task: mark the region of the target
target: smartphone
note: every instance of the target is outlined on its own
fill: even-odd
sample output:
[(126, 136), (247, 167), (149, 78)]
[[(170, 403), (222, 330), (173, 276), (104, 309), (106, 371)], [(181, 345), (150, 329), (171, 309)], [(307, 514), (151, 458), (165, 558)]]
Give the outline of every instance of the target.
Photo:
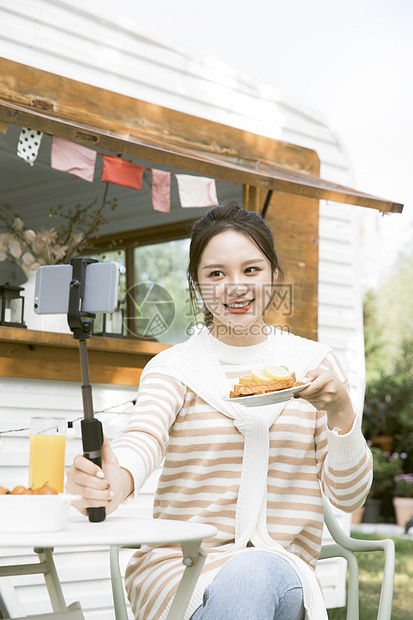
[[(34, 302), (34, 309), (36, 314), (67, 314), (69, 310), (70, 283), (72, 279), (72, 265), (52, 265), (39, 267), (36, 273), (36, 278)], [(97, 263), (87, 264), (85, 276), (85, 288), (81, 311), (92, 313), (111, 313), (117, 309), (118, 303), (119, 267), (117, 262)]]

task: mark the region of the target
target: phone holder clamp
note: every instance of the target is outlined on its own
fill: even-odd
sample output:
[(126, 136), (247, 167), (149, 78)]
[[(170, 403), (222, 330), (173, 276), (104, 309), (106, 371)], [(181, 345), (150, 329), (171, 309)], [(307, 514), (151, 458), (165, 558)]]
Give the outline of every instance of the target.
[(86, 269), (89, 264), (99, 262), (95, 259), (91, 258), (75, 258), (71, 260), (72, 270), (72, 279), (70, 283), (68, 321), (69, 326), (76, 340), (83, 340), (90, 337), (92, 331), (93, 325), (94, 314), (83, 312), (81, 309), (85, 291), (85, 283)]

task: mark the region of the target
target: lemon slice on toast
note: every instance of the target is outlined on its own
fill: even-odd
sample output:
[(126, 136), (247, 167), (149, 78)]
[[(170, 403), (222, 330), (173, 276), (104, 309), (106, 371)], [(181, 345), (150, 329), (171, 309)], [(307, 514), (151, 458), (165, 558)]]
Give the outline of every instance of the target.
[(252, 377), (255, 382), (260, 383), (271, 382), (273, 379), (269, 377), (265, 374), (264, 369), (255, 369), (251, 371), (251, 373)]
[(263, 372), (265, 376), (272, 380), (279, 380), (284, 379), (288, 377), (290, 373), (286, 367), (273, 365), (270, 365), (265, 367)]

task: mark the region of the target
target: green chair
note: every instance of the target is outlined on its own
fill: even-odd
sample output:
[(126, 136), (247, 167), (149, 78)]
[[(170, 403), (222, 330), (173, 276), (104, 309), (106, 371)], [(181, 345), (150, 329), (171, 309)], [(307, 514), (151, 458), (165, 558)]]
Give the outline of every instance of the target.
[[(363, 551), (385, 551), (385, 565), (377, 620), (391, 620), (395, 558), (395, 550), (394, 543), (391, 539), (372, 541), (355, 539), (347, 535), (338, 524), (331, 508), (327, 501), (323, 497), (324, 513), (324, 521), (335, 543), (324, 544), (321, 550), (320, 559), (342, 557), (347, 560), (349, 569), (349, 580), (347, 600), (347, 620), (359, 620), (359, 584), (357, 559), (354, 552)], [(119, 562), (119, 547), (113, 545), (110, 556), (112, 583), (116, 620), (127, 620), (128, 616), (125, 601), (125, 596)], [(179, 612), (178, 608), (178, 600), (174, 600), (174, 610), (170, 610), (170, 617), (178, 620), (183, 617), (183, 611), (188, 603), (198, 575), (202, 567), (204, 557), (202, 557), (196, 570), (197, 575), (193, 574), (186, 585), (184, 599), (182, 599), (183, 592), (179, 592)]]
[(335, 543), (323, 545), (321, 551), (319, 559), (342, 557), (346, 559), (348, 563), (349, 575), (347, 601), (347, 620), (359, 620), (359, 580), (357, 559), (354, 552), (367, 551), (384, 551), (384, 571), (377, 620), (391, 620), (395, 559), (395, 548), (394, 543), (391, 539), (379, 540), (361, 540), (350, 537), (344, 532), (337, 522), (330, 506), (325, 498), (323, 498), (324, 514), (324, 521)]

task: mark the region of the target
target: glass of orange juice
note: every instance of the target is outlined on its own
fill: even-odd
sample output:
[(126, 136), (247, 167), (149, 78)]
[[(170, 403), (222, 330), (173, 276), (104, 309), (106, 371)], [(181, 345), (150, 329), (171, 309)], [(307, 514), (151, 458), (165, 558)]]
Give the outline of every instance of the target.
[(45, 486), (50, 486), (56, 489), (59, 493), (63, 492), (64, 480), (64, 465), (66, 441), (66, 430), (67, 424), (65, 418), (55, 417), (35, 417), (31, 418), (30, 437), (29, 485), (29, 487), (33, 489)]

